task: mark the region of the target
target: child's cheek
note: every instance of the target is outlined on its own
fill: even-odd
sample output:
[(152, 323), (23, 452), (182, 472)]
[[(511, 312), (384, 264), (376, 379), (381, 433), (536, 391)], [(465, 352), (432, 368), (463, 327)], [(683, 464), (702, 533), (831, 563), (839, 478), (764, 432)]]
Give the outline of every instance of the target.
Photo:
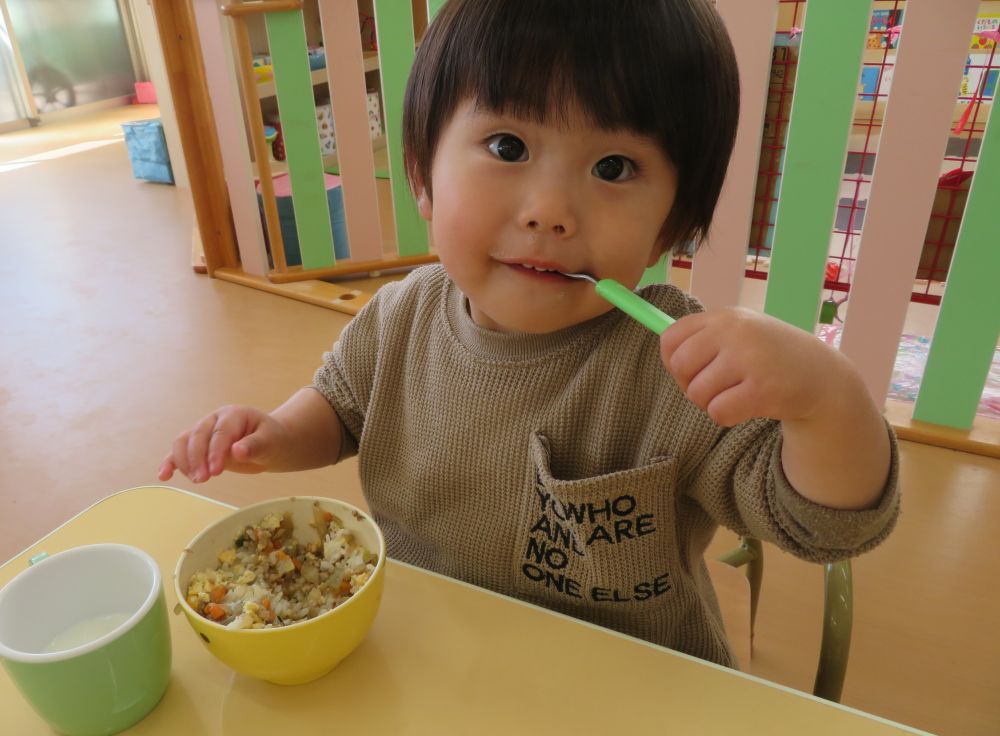
[(455, 208), (450, 208), (443, 211), (435, 211), (435, 218), (432, 222), (435, 247), (440, 250), (451, 251), (457, 249), (464, 250), (473, 247), (477, 228), (475, 214)]
[(462, 183), (456, 182), (443, 186), (439, 199), (436, 195), (434, 210), (434, 232), (437, 246), (450, 247), (454, 245), (466, 249), (473, 249), (487, 247), (499, 225), (502, 198), (495, 195), (490, 186), (482, 182), (471, 183), (462, 190), (458, 188)]

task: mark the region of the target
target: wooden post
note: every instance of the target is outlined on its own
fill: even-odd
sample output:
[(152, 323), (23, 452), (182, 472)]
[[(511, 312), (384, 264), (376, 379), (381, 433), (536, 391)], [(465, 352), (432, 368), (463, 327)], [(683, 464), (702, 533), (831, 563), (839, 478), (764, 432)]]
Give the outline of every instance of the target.
[(248, 32), (245, 22), (247, 14), (239, 4), (231, 4), (222, 9), (223, 14), (232, 17), (235, 22), (234, 33), (237, 44), (237, 58), (238, 74), (242, 87), (245, 104), (245, 109), (250, 126), (250, 135), (258, 172), (269, 240), (275, 270), (280, 273), (287, 272), (287, 265), (277, 206), (269, 157), (266, 145), (264, 127), (252, 64), (252, 54)]
[(170, 84), (185, 160), (190, 177), (192, 197), (204, 251), (207, 270), (210, 275), (218, 268), (239, 266), (220, 150), (215, 135), (215, 126), (205, 78), (204, 69), (191, 0), (151, 0)]

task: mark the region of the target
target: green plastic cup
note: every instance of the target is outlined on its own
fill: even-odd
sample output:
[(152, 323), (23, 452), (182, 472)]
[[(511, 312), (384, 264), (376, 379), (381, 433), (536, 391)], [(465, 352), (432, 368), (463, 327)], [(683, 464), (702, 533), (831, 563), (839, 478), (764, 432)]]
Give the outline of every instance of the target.
[(116, 733), (138, 722), (156, 706), (168, 685), (171, 663), (170, 635), (161, 575), (157, 564), (146, 552), (126, 544), (96, 544), (71, 549), (35, 562), (0, 590), (0, 661), (29, 704), (53, 729), (69, 736), (96, 736)]

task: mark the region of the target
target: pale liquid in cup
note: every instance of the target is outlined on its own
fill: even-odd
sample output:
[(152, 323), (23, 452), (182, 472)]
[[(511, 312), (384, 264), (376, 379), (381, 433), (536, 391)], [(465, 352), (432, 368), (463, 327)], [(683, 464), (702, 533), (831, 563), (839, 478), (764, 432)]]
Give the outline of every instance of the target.
[(130, 614), (120, 613), (102, 615), (81, 621), (74, 624), (54, 637), (44, 651), (48, 653), (63, 651), (87, 644), (111, 632), (130, 618)]

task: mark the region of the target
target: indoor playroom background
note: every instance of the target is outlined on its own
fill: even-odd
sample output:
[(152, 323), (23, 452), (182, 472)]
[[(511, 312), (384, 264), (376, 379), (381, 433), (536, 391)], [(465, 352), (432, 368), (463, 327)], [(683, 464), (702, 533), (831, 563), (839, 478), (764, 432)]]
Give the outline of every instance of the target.
[[(105, 132), (79, 149), (55, 139), (62, 129), (51, 111), (34, 130), (0, 137), (0, 242), (11, 274), (0, 300), (9, 318), (0, 329), (4, 440), (0, 458), (0, 493), (0, 546), (10, 554), (115, 489), (149, 483), (172, 435), (223, 400), (271, 407), (309, 378), (319, 356), (380, 284), (436, 257), (422, 222), (415, 218), (399, 165), (399, 110), (413, 49), (440, 3), (423, 0), (272, 0), (252, 5), (216, 0), (134, 0), (127, 5), (150, 15), (145, 55), (151, 74), (137, 76), (136, 99), (155, 81), (158, 105), (130, 105), (104, 112), (116, 135), (147, 118), (163, 118), (159, 154), (128, 172), (127, 144)], [(995, 665), (1000, 646), (991, 634), (1000, 443), (996, 346), (1000, 315), (994, 203), (1000, 200), (997, 125), (989, 127), (1000, 63), (996, 56), (1000, 2), (968, 0), (716, 0), (737, 45), (744, 95), (738, 143), (711, 239), (695, 258), (677, 257), (650, 270), (646, 280), (671, 280), (711, 305), (738, 303), (781, 316), (849, 352), (900, 435), (904, 496), (900, 526), (877, 552), (854, 560), (854, 630), (842, 703), (942, 734), (996, 734), (1000, 716)], [(767, 547), (761, 607), (748, 672), (799, 691), (812, 689), (824, 618), (823, 570)], [(293, 489), (362, 502), (353, 460), (331, 468), (290, 476), (223, 476), (193, 490), (240, 506)], [(137, 181), (169, 164), (176, 187)], [(720, 529), (711, 554), (733, 550), (734, 535)], [(38, 8), (34, 0), (0, 0), (0, 6)], [(53, 85), (51, 105), (66, 104), (64, 87)], [(78, 103), (89, 95), (85, 82), (73, 89)]]
[[(645, 281), (670, 279), (687, 286), (708, 305), (739, 303), (766, 310), (839, 346), (859, 364), (874, 395), (902, 435), (995, 454), (999, 434), (979, 418), (1000, 419), (1000, 378), (996, 350), (999, 308), (992, 204), (999, 197), (996, 131), (987, 132), (1000, 66), (996, 53), (1000, 2), (907, 3), (903, 0), (853, 1), (807, 6), (807, 0), (717, 0), (738, 52), (743, 90), (741, 129), (715, 225), (706, 247), (694, 258), (677, 257), (650, 270)], [(212, 275), (354, 313), (366, 302), (369, 293), (337, 286), (338, 277), (379, 273), (435, 260), (426, 227), (417, 214), (403, 174), (399, 130), (403, 88), (415, 47), (438, 4), (377, 2), (359, 5), (335, 1), (232, 4), (220, 10), (211, 1), (194, 2), (195, 23), (204, 60), (205, 119), (216, 127), (213, 141), (224, 174), (215, 197), (229, 202), (233, 220), (222, 238), (203, 243), (207, 269)]]

